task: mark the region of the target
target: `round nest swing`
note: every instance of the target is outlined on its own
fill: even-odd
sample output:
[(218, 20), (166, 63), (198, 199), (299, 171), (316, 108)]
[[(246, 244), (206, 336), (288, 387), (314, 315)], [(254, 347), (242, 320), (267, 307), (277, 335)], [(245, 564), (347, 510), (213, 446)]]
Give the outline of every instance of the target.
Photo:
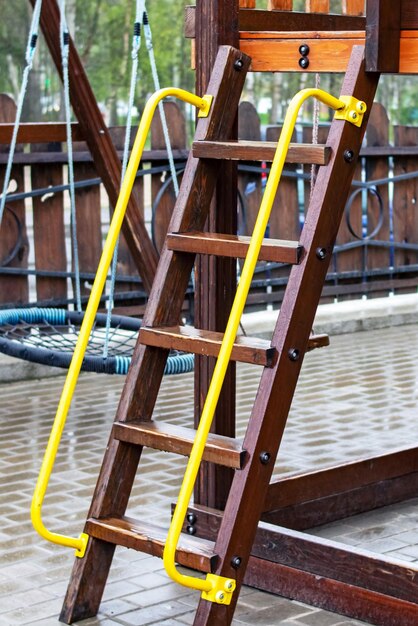
[[(51, 366), (65, 368), (69, 367), (78, 337), (78, 330), (82, 322), (84, 313), (50, 308), (27, 308), (0, 311), (0, 352), (21, 359)], [(123, 316), (112, 315), (108, 342), (110, 355), (103, 357), (103, 349), (106, 338), (106, 314), (97, 314), (82, 367), (82, 371), (123, 375), (127, 373), (142, 320)], [(168, 375), (191, 372), (194, 366), (194, 356), (190, 354), (178, 353), (169, 355), (164, 373)]]

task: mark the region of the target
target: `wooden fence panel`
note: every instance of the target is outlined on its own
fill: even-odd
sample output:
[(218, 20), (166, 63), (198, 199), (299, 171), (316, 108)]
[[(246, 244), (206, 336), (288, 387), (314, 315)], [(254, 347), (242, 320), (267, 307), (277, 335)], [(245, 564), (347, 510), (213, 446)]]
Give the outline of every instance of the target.
[[(261, 184), (261, 174), (258, 172), (247, 172), (240, 170), (238, 180), (238, 188), (241, 200), (238, 204), (239, 216), (239, 232), (248, 235), (252, 233), (260, 205), (262, 193)], [(260, 122), (257, 111), (251, 103), (247, 102), (242, 102), (239, 107), (239, 118), (238, 137), (243, 140), (260, 141), (261, 137)], [(260, 163), (248, 162), (240, 162), (239, 166), (247, 166), (261, 165)]]
[[(372, 241), (380, 241), (389, 242), (390, 236), (389, 191), (389, 184), (381, 184), (376, 190), (377, 196), (370, 192), (367, 197), (367, 231), (369, 235), (375, 232)], [(382, 105), (375, 103), (372, 109), (367, 130), (367, 147), (378, 148), (389, 145), (389, 120), (386, 110)], [(387, 156), (367, 157), (365, 171), (367, 181), (389, 178), (389, 161)], [(377, 246), (368, 247), (366, 262), (367, 269), (389, 268), (390, 264), (390, 251), (387, 247)], [(385, 295), (388, 291), (384, 293), (376, 292), (372, 295), (378, 296)]]
[[(414, 177), (408, 180), (396, 182), (394, 188), (393, 236), (395, 242), (408, 243), (418, 245), (418, 178)], [(396, 126), (395, 131), (395, 145), (405, 147), (418, 145), (418, 127), (412, 127)], [(394, 176), (406, 174), (418, 173), (418, 159), (417, 155), (405, 157), (401, 155), (394, 158)], [(394, 253), (395, 268), (418, 264), (418, 252), (411, 250), (399, 250)], [(407, 289), (407, 291), (416, 290), (416, 287)], [(415, 279), (418, 284), (417, 274)], [(397, 289), (397, 294), (402, 290)]]
[[(37, 196), (32, 199), (33, 213), (33, 228), (35, 264), (37, 270), (67, 271), (66, 241), (64, 219), (64, 202), (62, 193), (52, 193), (45, 196)], [(68, 299), (67, 288), (67, 279), (62, 277), (50, 277), (36, 276), (36, 300), (46, 303), (57, 298), (64, 301)], [(32, 189), (44, 188), (63, 184), (63, 166), (58, 163), (51, 163), (46, 166), (42, 164), (32, 164), (31, 169), (31, 183)], [(32, 152), (47, 151), (49, 144), (35, 144), (30, 147)], [(60, 146), (55, 144), (54, 148), (60, 150)]]
[[(6, 205), (0, 230), (0, 264), (13, 268), (28, 268), (28, 253), (29, 247), (27, 235), (25, 207), (24, 200)], [(21, 304), (28, 301), (29, 295), (28, 278), (24, 276), (9, 276), (0, 274), (0, 304), (11, 302)], [(5, 94), (0, 94), (0, 122), (13, 123), (16, 115), (16, 106), (13, 100)], [(11, 174), (11, 181), (15, 182), (16, 192), (24, 192), (24, 166), (14, 165)], [(6, 168), (6, 165), (0, 165), (0, 184), (2, 190)], [(0, 152), (6, 153), (8, 148), (0, 145)], [(17, 146), (17, 153), (22, 150), (22, 146)]]
[(356, 15), (358, 16), (365, 15), (365, 0), (342, 0), (342, 8), (343, 14), (352, 15)]

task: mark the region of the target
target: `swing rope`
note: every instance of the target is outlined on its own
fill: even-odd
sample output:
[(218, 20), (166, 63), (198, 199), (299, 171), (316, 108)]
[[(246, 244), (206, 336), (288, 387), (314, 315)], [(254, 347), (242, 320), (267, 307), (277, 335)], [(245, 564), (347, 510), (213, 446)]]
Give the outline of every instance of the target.
[(15, 121), (12, 138), (10, 146), (9, 153), (3, 185), (3, 189), (0, 201), (0, 224), (1, 226), (6, 202), (7, 192), (10, 183), (11, 173), (17, 141), (17, 137), (20, 124), (23, 107), (28, 85), (29, 76), (32, 69), (34, 57), (37, 45), (39, 30), (39, 26), (42, 4), (42, 0), (37, 0), (33, 12), (26, 50), (25, 59), (26, 65), (23, 73), (21, 86), (19, 94)]
[(66, 4), (66, 0), (60, 0), (60, 41), (62, 64), (64, 92), (64, 101), (66, 126), (68, 164), (68, 174), (70, 205), (71, 224), (72, 246), (72, 256), (74, 265), (75, 279), (75, 295), (77, 311), (81, 312), (82, 308), (81, 301), (80, 270), (77, 231), (76, 211), (74, 177), (73, 150), (71, 123), (70, 89), (69, 82), (69, 46), (70, 38), (65, 14)]
[[(160, 116), (170, 169), (175, 195), (177, 198), (179, 193), (179, 187), (175, 165), (168, 129), (163, 103), (161, 101), (158, 105)], [(143, 16), (143, 23), (146, 45), (149, 55), (150, 64), (153, 78), (155, 91), (160, 90), (160, 84), (157, 69), (152, 39), (152, 35), (147, 12), (145, 8)]]
[[(144, 9), (144, 0), (136, 0), (136, 10), (131, 52), (132, 64), (128, 108), (121, 174), (121, 185), (125, 176), (129, 155), (132, 125), (132, 112), (134, 103), (139, 64), (139, 53), (141, 45), (141, 19)], [(112, 262), (107, 315), (105, 340), (103, 350), (103, 357), (105, 360), (108, 356), (112, 312), (114, 305), (114, 299), (118, 258), (119, 240), (121, 239), (118, 237), (115, 247)]]

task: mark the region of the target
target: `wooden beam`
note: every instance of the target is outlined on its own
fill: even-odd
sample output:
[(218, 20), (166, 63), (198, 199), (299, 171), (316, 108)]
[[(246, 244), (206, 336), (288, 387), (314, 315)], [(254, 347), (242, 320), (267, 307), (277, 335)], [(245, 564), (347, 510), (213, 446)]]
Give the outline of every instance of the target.
[[(308, 34), (303, 39), (295, 33), (296, 39), (287, 35), (280, 39), (272, 33), (258, 34), (254, 36), (250, 32), (241, 33), (240, 49), (252, 58), (251, 71), (285, 71), (298, 72), (302, 71), (298, 62), (300, 57), (299, 48), (301, 44), (308, 44), (310, 48), (309, 58), (310, 64), (306, 71), (311, 72), (345, 72), (353, 46), (365, 44), (365, 33), (349, 33), (349, 38), (346, 33), (327, 33), (326, 31)], [(401, 31), (399, 74), (418, 74), (418, 31)]]
[(388, 73), (395, 73), (399, 72), (400, 57), (400, 39), (401, 7), (400, 3), (389, 0), (367, 0), (366, 35), (366, 70)]
[(245, 578), (245, 584), (289, 598), (370, 623), (380, 626), (414, 626), (418, 623), (418, 604), (395, 598), (383, 593), (374, 592), (367, 589), (310, 573), (286, 566), (267, 562), (262, 559), (250, 558)]
[[(418, 603), (418, 566), (410, 563), (402, 563), (364, 549), (282, 527), (260, 522), (251, 552), (252, 558), (263, 559), (267, 570), (272, 563), (305, 571), (320, 577), (337, 580), (346, 584), (367, 589), (409, 602)], [(188, 512), (194, 516), (193, 524), (199, 537), (209, 541), (215, 540), (222, 520), (223, 512), (198, 506), (190, 508)], [(189, 524), (186, 520), (185, 527)]]
[[(119, 193), (121, 173), (121, 164), (102, 115), (99, 109), (80, 58), (72, 40), (70, 40), (69, 70), (71, 103), (83, 134), (93, 156), (97, 171), (102, 180), (108, 194), (111, 205), (115, 206)], [(158, 257), (147, 231), (135, 198), (131, 195), (122, 229), (146, 290), (150, 291), (157, 265)], [(62, 77), (61, 56), (59, 37), (59, 30), (60, 18), (57, 0), (44, 0), (42, 7), (41, 20), (41, 27), (53, 59)], [(35, 5), (36, 0), (30, 0), (31, 5)]]
[(385, 480), (402, 476), (418, 471), (418, 449), (414, 447), (400, 450), (375, 457), (364, 459), (330, 468), (305, 474), (301, 474), (275, 481), (270, 485), (264, 508), (266, 512), (278, 508), (295, 505), (344, 492)]
[[(328, 15), (324, 14), (308, 14), (304, 12), (291, 12), (256, 10), (245, 9), (240, 11), (238, 17), (240, 31), (249, 31), (253, 32), (266, 31), (281, 31), (305, 33), (307, 31), (365, 31), (366, 21), (364, 17), (338, 15), (332, 14)], [(190, 6), (186, 8), (185, 19), (185, 36), (188, 38), (195, 38), (195, 18), (196, 10), (194, 6)]]

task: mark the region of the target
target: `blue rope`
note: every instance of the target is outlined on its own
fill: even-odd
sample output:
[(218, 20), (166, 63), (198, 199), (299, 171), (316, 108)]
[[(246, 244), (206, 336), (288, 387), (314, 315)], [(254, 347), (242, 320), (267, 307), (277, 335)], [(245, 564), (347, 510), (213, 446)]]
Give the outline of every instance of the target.
[[(10, 309), (0, 311), (0, 326), (15, 326), (22, 322), (33, 325), (45, 323), (55, 326), (63, 326), (68, 323), (72, 313), (64, 309), (46, 308), (34, 308)], [(41, 346), (34, 348), (24, 345), (24, 337), (22, 342), (8, 339), (0, 333), (0, 351), (26, 360), (49, 364), (53, 366), (68, 367), (72, 356), (71, 352), (57, 354), (57, 352)], [(105, 358), (87, 355), (84, 360), (82, 370), (101, 373), (112, 373), (123, 375), (127, 374), (131, 361), (131, 357), (118, 355)], [(169, 355), (164, 371), (164, 375), (174, 375), (192, 372), (194, 368), (194, 355), (190, 354)]]

